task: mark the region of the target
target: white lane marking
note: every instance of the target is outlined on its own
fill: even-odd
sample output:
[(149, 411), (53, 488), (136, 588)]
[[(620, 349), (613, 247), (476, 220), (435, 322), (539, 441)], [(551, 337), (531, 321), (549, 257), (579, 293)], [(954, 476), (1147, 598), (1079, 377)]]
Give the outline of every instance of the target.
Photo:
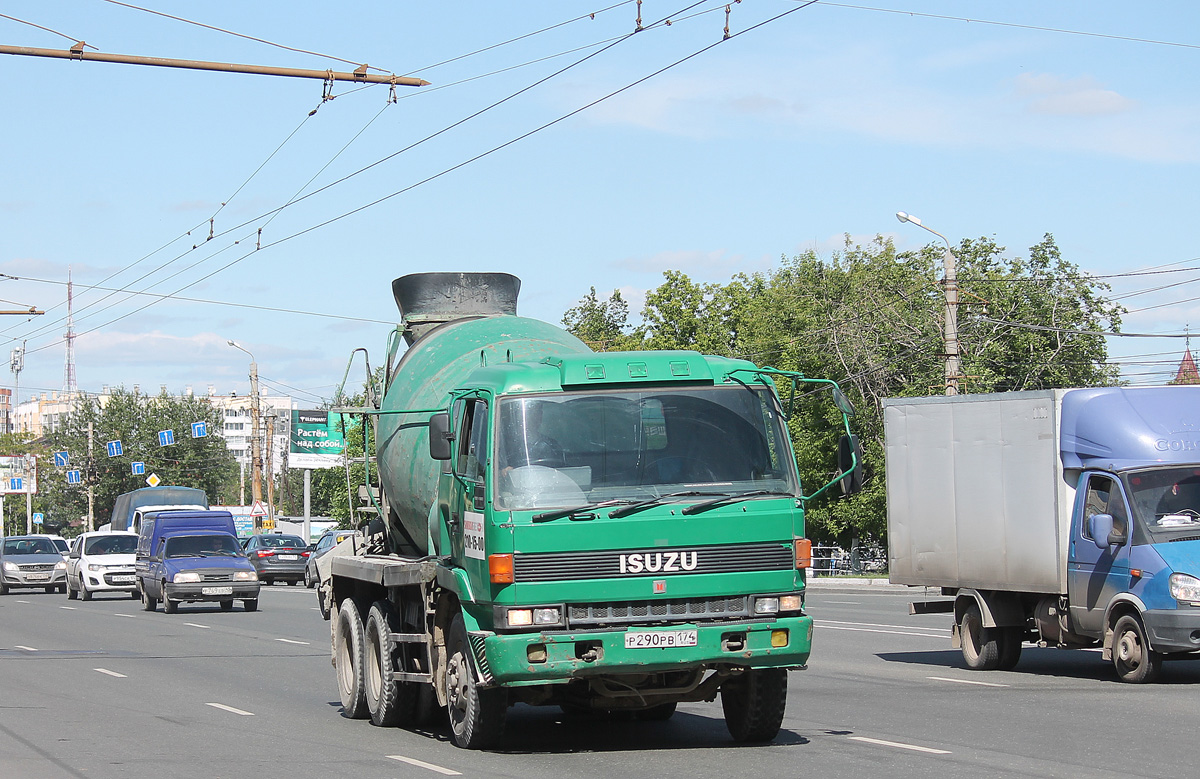
[(120, 613), (114, 613), (114, 617), (115, 616), (130, 618), (137, 618), (135, 617), (137, 616), (128, 614)]
[(971, 685), (994, 687), (1009, 687), (1010, 685), (1004, 684), (971, 680), (959, 679), (944, 677), (931, 676), (926, 678), (931, 680)]
[(16, 603), (20, 603), (27, 604), (31, 603), (29, 601), (21, 600), (15, 600)]
[(823, 601), (823, 603), (835, 604), (840, 605), (861, 605), (861, 602), (837, 601)]
[(186, 622), (188, 623), (183, 623), (184, 625), (202, 629), (210, 629), (210, 626), (194, 623)]
[(21, 645), (14, 645), (14, 648), (26, 651), (33, 652), (37, 652), (38, 650), (32, 647)]
[(106, 669), (102, 668), (95, 668), (94, 671), (111, 676), (117, 678), (128, 678), (127, 675)]
[(430, 770), (445, 775), (453, 776), (458, 775), (462, 775), (460, 772), (415, 759), (400, 755), (388, 755), (387, 757), (394, 760)]
[(209, 702), (206, 705), (232, 713), (244, 716), (254, 716), (253, 713), (222, 704)]
[(60, 609), (69, 610), (76, 610), (76, 607), (70, 606), (60, 606)]
[(916, 630), (941, 631), (944, 635), (946, 632), (946, 628), (938, 627), (928, 627), (907, 625), (903, 626), (887, 624), (850, 622), (822, 619), (816, 620), (816, 624), (822, 624), (831, 626), (838, 625), (859, 627), (882, 628), (901, 630)]
[(309, 645), (309, 642), (294, 640), (283, 638), (276, 638), (275, 641), (282, 642), (291, 644), (304, 645)]
[(867, 743), (933, 754), (951, 754), (950, 751), (919, 746), (915, 745), (857, 736), (851, 736), (850, 739)]
[(886, 630), (833, 625), (817, 622), (816, 627), (825, 629), (836, 630), (842, 630), (888, 634), (914, 636), (945, 640), (946, 635), (935, 635), (927, 633), (922, 633), (894, 630)]

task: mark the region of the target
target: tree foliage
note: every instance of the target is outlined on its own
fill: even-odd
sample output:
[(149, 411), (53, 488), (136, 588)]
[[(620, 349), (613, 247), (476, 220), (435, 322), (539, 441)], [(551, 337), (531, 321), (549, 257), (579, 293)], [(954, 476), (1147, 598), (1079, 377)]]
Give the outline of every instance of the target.
[[(859, 411), (851, 426), (864, 443), (867, 478), (862, 492), (847, 501), (832, 490), (807, 505), (808, 534), (818, 540), (846, 544), (855, 538), (882, 541), (885, 535), (884, 453), (882, 402), (887, 397), (939, 394), (945, 392), (943, 326), (946, 305), (942, 280), (946, 248), (939, 244), (901, 253), (881, 236), (863, 246), (847, 239), (844, 248), (826, 259), (811, 251), (781, 261), (778, 267), (763, 273), (735, 275), (727, 284), (698, 284), (680, 271), (666, 271), (662, 285), (647, 294), (640, 328), (626, 326), (599, 346), (646, 349), (689, 348), (838, 381)], [(1049, 233), (1023, 257), (1007, 257), (1005, 248), (986, 238), (962, 241), (954, 250), (960, 299), (957, 316), (963, 392), (976, 393), (1115, 384), (1118, 371), (1108, 364), (1104, 330), (1119, 330), (1122, 309), (1106, 297), (1108, 286), (1087, 277), (1063, 257)], [(842, 427), (827, 392), (797, 397), (790, 425), (803, 484), (812, 491), (836, 474), (836, 443)], [(792, 389), (781, 384), (785, 405)], [(563, 318), (569, 328), (580, 320)]]
[[(86, 517), (88, 509), (87, 487), (90, 482), (94, 497), (95, 525), (107, 523), (116, 495), (146, 486), (145, 479), (152, 473), (158, 476), (162, 484), (195, 487), (205, 490), (211, 504), (224, 504), (236, 501), (238, 467), (222, 436), (215, 434), (222, 429), (223, 415), (204, 397), (146, 396), (120, 388), (111, 392), (102, 403), (100, 398), (87, 396), (61, 420), (61, 425), (45, 439), (47, 452), (67, 451), (72, 469), (79, 468), (84, 484), (67, 484), (65, 470), (43, 464), (38, 496), (44, 503), (48, 519), (70, 525)], [(210, 435), (193, 439), (191, 424), (206, 421)], [(176, 443), (160, 447), (158, 432), (173, 429)], [(124, 454), (109, 458), (106, 446), (110, 442), (120, 440)], [(134, 475), (130, 464), (136, 461), (145, 462), (145, 475)], [(89, 423), (92, 429), (92, 445), (89, 451)]]

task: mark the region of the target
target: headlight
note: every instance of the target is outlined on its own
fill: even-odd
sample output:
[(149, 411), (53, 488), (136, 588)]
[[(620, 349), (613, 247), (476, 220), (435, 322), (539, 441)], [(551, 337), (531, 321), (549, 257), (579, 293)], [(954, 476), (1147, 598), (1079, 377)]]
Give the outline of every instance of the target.
[(256, 572), (251, 570), (252, 571), (236, 571), (233, 577), (235, 580), (242, 581), (257, 581), (258, 578)]
[(760, 597), (755, 599), (754, 610), (755, 614), (774, 614), (779, 612), (780, 608), (780, 601), (779, 597)]
[(5, 561), (3, 564), (3, 570), (11, 572), (16, 572), (19, 570), (17, 565), (11, 562)]
[(1179, 573), (1172, 573), (1169, 578), (1169, 592), (1172, 597), (1180, 601), (1200, 602), (1200, 579), (1187, 574)]
[(191, 572), (182, 572), (174, 575), (172, 579), (173, 583), (198, 583), (201, 581), (201, 577), (199, 573)]
[(560, 623), (560, 609), (556, 607), (552, 608), (537, 608), (533, 610), (534, 624), (541, 625), (554, 625)]
[(94, 572), (103, 571), (106, 567), (105, 565), (90, 563), (87, 566), (87, 570)]
[(55, 564), (55, 570), (65, 570), (67, 566), (65, 559)]
[(515, 627), (528, 626), (532, 624), (532, 609), (510, 609), (507, 613), (507, 622), (510, 627)]
[(516, 608), (507, 610), (505, 619), (508, 627), (525, 627), (535, 625), (543, 625), (556, 626), (562, 624), (562, 607), (536, 607), (534, 608)]

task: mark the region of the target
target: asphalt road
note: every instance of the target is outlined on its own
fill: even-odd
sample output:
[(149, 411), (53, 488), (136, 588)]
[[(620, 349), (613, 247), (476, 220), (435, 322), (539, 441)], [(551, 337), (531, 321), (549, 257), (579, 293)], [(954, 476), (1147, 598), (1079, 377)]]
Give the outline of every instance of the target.
[(784, 730), (771, 746), (739, 746), (728, 737), (718, 703), (685, 705), (665, 724), (564, 716), (555, 708), (517, 707), (510, 711), (507, 748), (501, 752), (469, 752), (453, 747), (443, 726), (424, 733), (380, 728), (341, 717), (328, 649), (329, 624), (319, 617), (311, 589), (277, 586), (264, 589), (256, 614), (185, 603), (175, 615), (142, 612), (138, 601), (103, 596), (87, 603), (37, 591), (0, 597), (0, 775), (3, 779), (245, 777), (329, 778), (474, 776), (538, 778), (643, 776), (659, 778), (720, 776), (926, 778), (932, 774), (992, 777), (1158, 777), (1191, 774), (1191, 737), (1200, 727), (1200, 661), (1167, 663), (1158, 685), (1122, 685), (1097, 653), (1027, 648), (1014, 672), (970, 673), (949, 645), (947, 615), (907, 616), (908, 593), (869, 588), (811, 591), (808, 604), (818, 623), (809, 670), (792, 674)]

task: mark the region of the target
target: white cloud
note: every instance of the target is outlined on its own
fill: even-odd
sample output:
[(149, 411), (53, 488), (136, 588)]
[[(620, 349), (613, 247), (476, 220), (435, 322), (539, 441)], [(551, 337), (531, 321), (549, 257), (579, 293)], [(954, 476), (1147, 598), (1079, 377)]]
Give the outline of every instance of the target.
[(1027, 106), (1034, 113), (1064, 116), (1102, 116), (1126, 113), (1136, 109), (1137, 103), (1113, 90), (1103, 88), (1091, 77), (1066, 79), (1050, 74), (1027, 74), (1019, 75), (1016, 81), (1016, 92), (1019, 97), (1028, 98)]

